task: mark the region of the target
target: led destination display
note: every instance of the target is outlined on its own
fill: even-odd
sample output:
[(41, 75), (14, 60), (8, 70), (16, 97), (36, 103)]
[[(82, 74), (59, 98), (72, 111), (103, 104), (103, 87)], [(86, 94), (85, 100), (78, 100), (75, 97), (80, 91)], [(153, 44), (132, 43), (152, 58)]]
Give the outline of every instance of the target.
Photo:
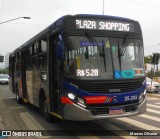
[(106, 20), (102, 19), (104, 20), (96, 19), (97, 20), (90, 19), (92, 20), (87, 19), (83, 20), (85, 19), (77, 19), (75, 20), (76, 26), (76, 28), (79, 29), (86, 29), (101, 30), (119, 31), (130, 32), (134, 32), (134, 23), (128, 22), (124, 22), (112, 20)]

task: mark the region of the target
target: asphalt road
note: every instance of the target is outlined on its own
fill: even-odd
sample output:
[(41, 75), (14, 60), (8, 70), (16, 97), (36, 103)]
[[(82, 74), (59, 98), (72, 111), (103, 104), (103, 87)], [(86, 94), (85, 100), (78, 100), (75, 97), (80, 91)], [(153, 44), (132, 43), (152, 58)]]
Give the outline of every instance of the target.
[[(35, 137), (38, 138), (58, 139), (56, 138), (65, 139), (106, 139), (104, 138), (111, 139), (116, 139), (114, 138), (123, 139), (136, 139), (134, 138), (142, 139), (146, 138), (159, 139), (158, 136), (127, 136), (129, 132), (124, 130), (130, 130), (138, 133), (139, 135), (140, 130), (144, 130), (142, 134), (151, 134), (144, 131), (151, 130), (156, 130), (156, 132), (160, 132), (160, 98), (150, 97), (148, 97), (148, 101), (147, 110), (146, 114), (141, 115), (137, 116), (128, 117), (112, 119), (86, 122), (63, 121), (54, 122), (50, 123), (46, 122), (40, 114), (39, 110), (35, 107), (31, 105), (27, 104), (20, 104), (22, 105), (17, 104), (14, 94), (10, 92), (8, 85), (0, 85), (0, 124), (0, 129), (3, 130), (47, 130), (47, 132), (51, 132), (57, 136), (49, 136)], [(23, 137), (7, 137), (10, 139), (15, 139)], [(29, 139), (36, 138), (34, 137), (24, 137)], [(69, 133), (64, 132), (66, 131), (70, 131)]]

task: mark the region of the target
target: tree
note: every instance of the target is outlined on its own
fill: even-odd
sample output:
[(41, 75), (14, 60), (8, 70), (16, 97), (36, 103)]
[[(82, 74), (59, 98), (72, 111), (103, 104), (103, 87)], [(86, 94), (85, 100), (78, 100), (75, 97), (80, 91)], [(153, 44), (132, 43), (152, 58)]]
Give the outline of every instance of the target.
[(144, 56), (144, 59), (145, 69), (147, 69), (147, 64), (151, 64), (152, 63), (152, 59), (154, 57), (151, 55), (147, 56)]
[(153, 56), (151, 55), (147, 56), (144, 56), (144, 60), (145, 64), (151, 64)]

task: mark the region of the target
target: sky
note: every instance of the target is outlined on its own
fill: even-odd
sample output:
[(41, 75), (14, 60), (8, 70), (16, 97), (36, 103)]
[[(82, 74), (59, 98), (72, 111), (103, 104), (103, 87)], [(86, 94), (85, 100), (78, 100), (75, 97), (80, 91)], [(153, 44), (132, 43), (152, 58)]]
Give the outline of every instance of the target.
[[(48, 26), (61, 16), (69, 14), (73, 15), (76, 14), (103, 14), (103, 0), (0, 0), (0, 23), (9, 20), (19, 17), (32, 17), (29, 20), (25, 19), (20, 19), (5, 23), (0, 25), (0, 54), (4, 56), (7, 52), (11, 52), (18, 47)], [(147, 0), (104, 0), (104, 14), (107, 15), (117, 16), (124, 17), (136, 20), (140, 23), (142, 29), (143, 35), (144, 49), (144, 53), (146, 56), (156, 52), (160, 52), (160, 0), (151, 0), (153, 1)], [(4, 64), (1, 63), (0, 66)]]

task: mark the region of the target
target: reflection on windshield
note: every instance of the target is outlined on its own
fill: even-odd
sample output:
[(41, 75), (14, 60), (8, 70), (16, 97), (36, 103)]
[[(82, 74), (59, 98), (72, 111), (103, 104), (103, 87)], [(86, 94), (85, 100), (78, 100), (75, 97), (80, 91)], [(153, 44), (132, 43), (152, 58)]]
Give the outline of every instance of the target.
[(122, 42), (120, 49), (120, 56), (123, 56), (125, 53), (127, 47), (128, 35), (126, 34)]
[[(133, 75), (128, 77), (131, 78), (137, 77), (141, 76), (144, 76), (143, 63), (143, 48), (140, 43), (136, 40), (129, 40), (126, 46), (124, 55), (119, 57), (118, 52), (118, 44), (121, 44), (123, 39), (110, 39), (106, 37), (93, 37), (95, 38), (97, 43), (91, 42), (88, 40), (86, 36), (70, 36), (65, 39), (65, 48), (64, 75), (67, 77), (71, 78), (88, 79), (110, 79), (117, 78), (115, 79), (124, 78), (129, 78), (125, 75), (131, 74)], [(103, 50), (105, 57), (100, 56), (100, 50)], [(118, 62), (120, 58), (121, 62)], [(117, 75), (119, 76), (114, 76)]]
[[(125, 53), (124, 52), (123, 56), (119, 56), (118, 48), (117, 43), (118, 42), (113, 41), (112, 44), (112, 53), (114, 61), (113, 63), (114, 67), (114, 71), (121, 72), (121, 76), (119, 78), (132, 78), (137, 77), (144, 76), (144, 71), (143, 54), (143, 47), (141, 47), (141, 42), (140, 42), (136, 40), (129, 40), (131, 41), (126, 44)], [(114, 77), (116, 78), (118, 79), (118, 77)], [(117, 58), (118, 55), (118, 60)]]

